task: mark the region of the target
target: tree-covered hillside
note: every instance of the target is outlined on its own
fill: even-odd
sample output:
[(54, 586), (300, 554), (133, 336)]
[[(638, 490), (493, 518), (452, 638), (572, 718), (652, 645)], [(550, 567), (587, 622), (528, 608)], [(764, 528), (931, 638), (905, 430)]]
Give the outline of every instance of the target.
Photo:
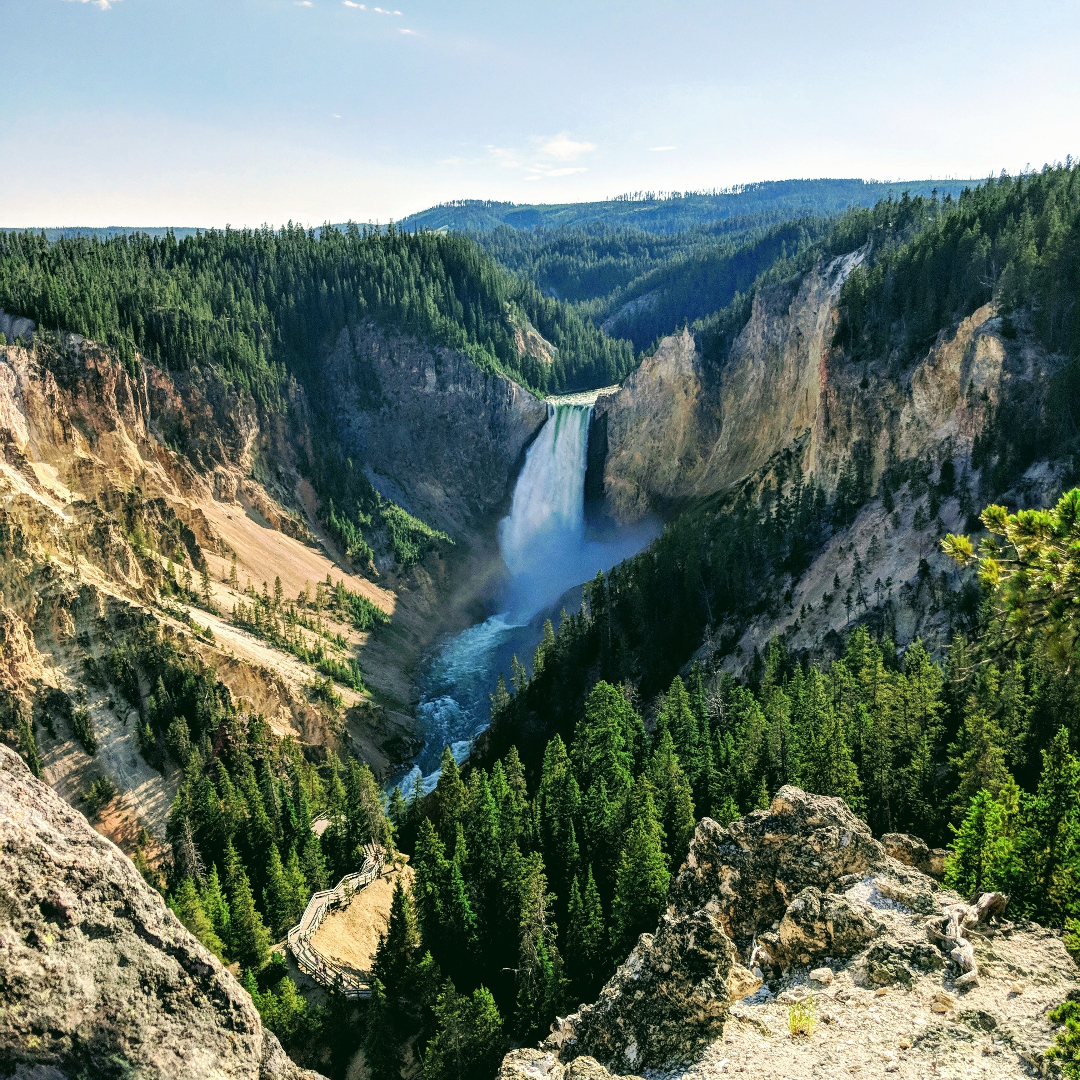
[[(273, 230), (208, 232), (186, 237), (118, 236), (104, 241), (79, 237), (53, 242), (35, 233), (0, 234), (0, 308), (32, 319), (45, 328), (74, 331), (108, 344), (130, 362), (138, 349), (146, 358), (176, 370), (207, 363), (248, 388), (264, 406), (279, 404), (284, 380), (294, 376), (315, 389), (322, 353), (344, 326), (365, 319), (465, 352), (484, 370), (504, 372), (537, 392), (577, 389), (608, 384), (622, 377), (635, 362), (629, 345), (610, 339), (568, 307), (506, 271), (468, 240), (457, 236), (324, 227), (317, 235), (298, 227)], [(518, 351), (519, 330), (529, 321), (558, 351), (551, 363)]]
[(877, 182), (854, 179), (768, 181), (741, 185), (726, 191), (671, 193), (637, 192), (604, 201), (560, 204), (519, 204), (478, 200), (463, 200), (439, 205), (408, 216), (399, 223), (404, 228), (448, 229), (458, 231), (485, 231), (504, 225), (525, 229), (596, 224), (633, 227), (657, 233), (676, 232), (722, 219), (760, 213), (781, 212), (785, 217), (832, 216), (854, 206), (869, 206), (889, 197), (898, 198), (906, 191), (913, 195), (930, 195), (932, 190), (956, 196), (971, 180)]
[(775, 223), (780, 214), (764, 213), (695, 227), (680, 233), (657, 234), (634, 228), (587, 226), (555, 229), (519, 230), (505, 226), (469, 235), (507, 267), (534, 282), (546, 294), (573, 301), (578, 311), (611, 335), (629, 339), (638, 351), (648, 348), (659, 337), (724, 307), (738, 291), (748, 289), (763, 272), (796, 256), (829, 231), (831, 219), (813, 217)]

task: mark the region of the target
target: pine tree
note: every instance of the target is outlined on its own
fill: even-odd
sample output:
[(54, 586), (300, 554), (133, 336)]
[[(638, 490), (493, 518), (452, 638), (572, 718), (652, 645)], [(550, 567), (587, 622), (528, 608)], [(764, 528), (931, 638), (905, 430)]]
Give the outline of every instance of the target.
[(861, 809), (861, 794), (858, 773), (846, 737), (843, 725), (829, 693), (826, 677), (815, 668), (804, 675), (800, 671), (792, 682), (793, 718), (800, 746), (798, 783), (806, 790), (817, 794), (842, 797), (855, 810)]
[(654, 803), (652, 787), (647, 778), (641, 776), (635, 783), (631, 796), (631, 820), (619, 861), (611, 912), (611, 931), (612, 951), (617, 955), (627, 955), (641, 933), (654, 928), (665, 903), (670, 877), (663, 849), (664, 836)]
[(418, 995), (417, 979), (420, 957), (421, 940), (411, 899), (399, 876), (395, 883), (387, 929), (380, 938), (372, 966), (372, 997), (369, 1005), (368, 1030), (365, 1042), (365, 1057), (374, 1080), (399, 1080), (405, 1045), (418, 1020), (416, 999)]
[(265, 876), (266, 882), (263, 893), (263, 908), (266, 913), (268, 927), (275, 938), (279, 938), (292, 924), (291, 920), (295, 905), (295, 897), (292, 886), (287, 877), (277, 847), (272, 845)]
[(673, 871), (677, 870), (688, 850), (695, 826), (694, 808), (690, 788), (677, 757), (670, 731), (665, 730), (652, 756), (648, 776), (654, 791), (656, 808), (665, 836), (665, 850), (667, 854), (669, 868)]
[(577, 837), (574, 822), (580, 807), (580, 792), (562, 738), (557, 733), (549, 742), (545, 753), (537, 796), (539, 819), (540, 845), (547, 865), (553, 868), (553, 886), (560, 896), (565, 895), (565, 885), (575, 872), (579, 854)]
[(310, 894), (315, 891), (309, 884), (301, 866), (298, 854), (294, 845), (290, 845), (284, 865), (285, 876), (292, 899), (292, 908), (289, 914), (289, 927), (298, 922), (307, 904)]
[(527, 787), (524, 768), (517, 750), (516, 746), (511, 746), (504, 759), (503, 765), (506, 783), (505, 794), (500, 803), (500, 829), (504, 842), (521, 839), (529, 826), (529, 811)]
[(424, 1052), (421, 1080), (457, 1080), (468, 1077), (487, 1077), (493, 1075), (504, 1052), (501, 1018), (492, 995), (486, 987), (480, 986), (469, 996), (458, 995), (452, 982), (448, 982), (439, 995), (434, 1010), (436, 1029)]
[(230, 842), (225, 851), (225, 884), (229, 902), (230, 926), (229, 952), (243, 967), (258, 970), (268, 961), (270, 941), (261, 916), (256, 909), (248, 877), (234, 847)]
[(539, 853), (533, 853), (525, 861), (521, 884), (520, 935), (517, 975), (518, 990), (515, 1026), (522, 1041), (531, 1041), (548, 1028), (551, 1017), (562, 1002), (564, 987), (563, 965), (557, 946), (557, 931), (552, 912), (553, 895), (548, 891), (543, 860)]
[(200, 896), (201, 905), (211, 923), (213, 930), (223, 942), (230, 939), (230, 919), (228, 902), (222, 889), (216, 863), (211, 867)]
[(572, 752), (572, 758), (581, 790), (586, 791), (603, 779), (609, 799), (619, 801), (632, 783), (632, 747), (627, 745), (626, 733), (632, 726), (632, 709), (621, 689), (601, 680), (591, 690), (586, 701), (584, 715), (577, 724)]
[(1061, 925), (1067, 915), (1075, 914), (1080, 896), (1080, 760), (1070, 752), (1068, 731), (1063, 725), (1042, 754), (1043, 766), (1036, 794), (1024, 802), (1018, 847), (1018, 861), (1023, 868), (1017, 890), (1021, 909), (1044, 922)]
[(571, 980), (569, 1005), (594, 1000), (603, 975), (607, 953), (607, 935), (600, 896), (591, 867), (587, 871), (584, 891), (579, 887), (578, 878), (574, 877), (571, 886), (567, 918), (567, 962)]
[(388, 802), (387, 814), (393, 828), (395, 843), (399, 842), (407, 825), (408, 805), (401, 791), (400, 786), (395, 786)]
[[(482, 768), (471, 773), (463, 824), (464, 833), (469, 839), (469, 854), (467, 866), (467, 876), (470, 883), (484, 899), (487, 910), (491, 909), (501, 870), (502, 839), (499, 830), (499, 813), (492, 794), (488, 777)], [(457, 842), (456, 828), (453, 841)]]
[(434, 792), (432, 817), (436, 828), (445, 845), (452, 845), (455, 841), (457, 825), (462, 819), (465, 807), (465, 788), (456, 762), (448, 745), (443, 751), (440, 764), (440, 775)]
[(303, 845), (300, 860), (300, 866), (310, 894), (328, 888), (329, 884), (326, 861), (323, 851), (320, 836), (310, 832)]
[(975, 793), (960, 828), (953, 828), (955, 835), (952, 850), (945, 863), (945, 884), (967, 897), (973, 897), (984, 891), (1001, 888), (1008, 890), (1013, 869), (1018, 789), (1013, 785), (1003, 790), (1007, 801), (998, 801), (985, 789)]
[(961, 812), (979, 791), (986, 790), (994, 798), (1011, 779), (1005, 766), (1005, 755), (1000, 731), (985, 710), (970, 706), (965, 712), (963, 724), (956, 743), (952, 746), (950, 760), (956, 771), (958, 781), (954, 803)]
[(445, 930), (442, 936), (444, 942), (447, 959), (444, 966), (451, 977), (468, 978), (476, 969), (478, 942), (478, 923), (464, 879), (464, 869), (469, 859), (460, 827), (454, 857), (450, 862), (442, 903)]
[(206, 913), (199, 895), (191, 878), (185, 877), (181, 882), (175, 893), (168, 898), (168, 905), (183, 925), (208, 949), (222, 959), (226, 958), (224, 944), (216, 932), (210, 919)]
[(420, 824), (412, 862), (414, 874), (412, 889), (418, 922), (424, 940), (433, 952), (439, 954), (443, 943), (441, 939), (442, 930), (447, 921), (444, 905), (444, 897), (447, 891), (450, 869), (445, 846), (429, 818), (424, 817)]
[[(703, 773), (701, 747), (701, 732), (698, 718), (691, 704), (691, 698), (681, 678), (677, 675), (672, 681), (657, 718), (657, 727), (654, 737), (654, 747), (661, 740), (665, 731), (670, 733), (675, 752), (685, 775), (693, 790), (697, 791), (703, 780)], [(704, 713), (704, 691), (700, 688), (701, 708)], [(697, 678), (700, 685), (700, 670)]]

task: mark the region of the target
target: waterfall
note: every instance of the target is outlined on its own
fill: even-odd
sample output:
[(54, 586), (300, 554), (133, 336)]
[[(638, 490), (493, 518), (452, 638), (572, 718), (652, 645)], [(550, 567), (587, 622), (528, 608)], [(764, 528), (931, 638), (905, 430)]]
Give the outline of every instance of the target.
[(581, 559), (577, 557), (585, 543), (584, 484), (592, 406), (549, 404), (548, 420), (527, 452), (526, 460), (514, 490), (510, 513), (499, 525), (499, 545), (511, 578), (508, 614), (512, 621), (527, 621), (541, 609), (555, 602), (564, 591), (581, 581), (575, 577)]
[(431, 791), (438, 779), (438, 764), (443, 748), (449, 745), (459, 763), (467, 756), (472, 739), (489, 724), (489, 698), (500, 672), (507, 673), (512, 655), (527, 663), (541, 637), (543, 620), (548, 615), (557, 622), (557, 603), (567, 592), (646, 546), (657, 535), (657, 523), (649, 521), (632, 528), (611, 527), (602, 535), (593, 534), (586, 524), (584, 488), (592, 404), (549, 402), (547, 421), (529, 448), (514, 489), (509, 513), (498, 525), (498, 541), (509, 574), (505, 591), (495, 600), (497, 613), (442, 642), (430, 659), (422, 683), (423, 693), (417, 711), (427, 742), (411, 771), (398, 782), (407, 796), (419, 778), (424, 791)]

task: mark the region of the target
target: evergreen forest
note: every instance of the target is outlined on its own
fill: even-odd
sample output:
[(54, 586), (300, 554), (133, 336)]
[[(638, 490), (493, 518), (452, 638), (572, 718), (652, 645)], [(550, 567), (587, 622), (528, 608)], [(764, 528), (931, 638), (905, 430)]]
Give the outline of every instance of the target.
[[(536, 287), (504, 270), (466, 238), (454, 235), (357, 228), (312, 230), (300, 228), (210, 231), (182, 238), (119, 235), (103, 240), (79, 236), (50, 242), (42, 233), (0, 233), (0, 308), (29, 317), (44, 329), (74, 331), (111, 347), (132, 365), (136, 354), (176, 372), (206, 364), (251, 392), (262, 407), (282, 410), (290, 377), (307, 385), (318, 402), (320, 360), (343, 329), (366, 319), (466, 353), (482, 370), (506, 373), (537, 393), (582, 389), (617, 382), (634, 364), (632, 348), (609, 338), (564, 304), (542, 295)], [(558, 350), (551, 364), (518, 351), (515, 332), (528, 321)]]

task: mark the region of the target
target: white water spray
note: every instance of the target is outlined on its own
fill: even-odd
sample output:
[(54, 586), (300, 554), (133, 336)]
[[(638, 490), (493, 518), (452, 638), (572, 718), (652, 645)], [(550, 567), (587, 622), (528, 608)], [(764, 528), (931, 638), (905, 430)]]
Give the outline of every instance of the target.
[(511, 621), (522, 622), (556, 601), (565, 590), (582, 581), (577, 575), (585, 542), (584, 489), (591, 405), (549, 405), (549, 418), (529, 450), (514, 491), (510, 513), (499, 525), (499, 544), (511, 578), (508, 615)]

